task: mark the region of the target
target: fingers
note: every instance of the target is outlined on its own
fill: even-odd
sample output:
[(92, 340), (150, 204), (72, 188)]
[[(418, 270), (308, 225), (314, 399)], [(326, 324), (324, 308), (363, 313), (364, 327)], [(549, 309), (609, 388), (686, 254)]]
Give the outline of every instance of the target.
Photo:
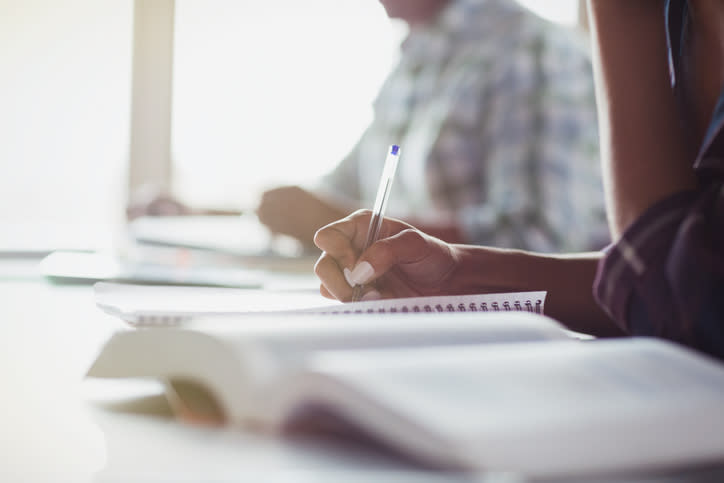
[(431, 252), (428, 239), (423, 233), (415, 229), (406, 229), (394, 235), (380, 240), (370, 246), (360, 257), (352, 275), (355, 283), (364, 284), (372, 282), (396, 266), (403, 265), (410, 267), (424, 264)]
[[(419, 274), (425, 281), (431, 276), (439, 275), (438, 271), (441, 267), (425, 267), (426, 260), (433, 254), (444, 257), (448, 252), (445, 244), (424, 234), (404, 223), (395, 220), (385, 219), (381, 232), (385, 237), (373, 244), (359, 257), (359, 252), (366, 239), (368, 225), (371, 213), (367, 210), (354, 213), (346, 218), (320, 229), (315, 236), (315, 242), (324, 252), (315, 266), (315, 272), (322, 282), (322, 294), (342, 300), (351, 300), (354, 285), (366, 286), (362, 299), (375, 299), (386, 295), (379, 293), (373, 283), (394, 267), (401, 265), (415, 277)], [(395, 288), (389, 289), (385, 283), (385, 294), (395, 293)], [(407, 290), (408, 285), (404, 282), (399, 282), (404, 284)]]
[(325, 290), (321, 294), (328, 295), (339, 300), (347, 300), (351, 298), (352, 294), (352, 287), (347, 283), (341, 270), (335, 259), (326, 253), (323, 253), (316, 263), (314, 269), (315, 273), (319, 278)]
[[(319, 229), (315, 235), (315, 243), (322, 250), (329, 253), (336, 258), (344, 257), (349, 257), (350, 253), (354, 253), (354, 263), (366, 240), (372, 211), (366, 209), (357, 211), (338, 221), (329, 224)], [(380, 239), (394, 235), (403, 230), (413, 228), (410, 224), (391, 218), (384, 218), (379, 235)], [(345, 258), (343, 265), (352, 268), (353, 264)]]
[(325, 297), (328, 298), (337, 300), (336, 299), (336, 297), (329, 292), (324, 285), (325, 284), (320, 284), (320, 294)]
[[(407, 229), (379, 241), (362, 254), (351, 276), (354, 282), (374, 287), (385, 297), (400, 297), (435, 294), (449, 286), (448, 278), (454, 274), (458, 264), (459, 256), (450, 245), (415, 229)], [(362, 270), (365, 265), (372, 268)]]
[[(345, 301), (351, 300), (355, 283), (351, 275), (357, 261), (358, 252), (364, 241), (371, 213), (367, 210), (362, 210), (338, 221), (330, 224), (317, 231), (314, 238), (315, 244), (324, 252), (315, 265), (315, 272), (322, 282), (322, 295)], [(364, 271), (370, 264), (365, 264), (355, 276), (364, 276), (360, 271)]]
[(338, 266), (342, 269), (347, 268), (351, 270), (355, 266), (357, 259), (358, 251), (363, 243), (369, 223), (370, 214), (369, 210), (365, 210), (356, 212), (340, 220), (327, 225), (316, 232), (314, 239), (315, 244), (324, 252), (336, 260)]

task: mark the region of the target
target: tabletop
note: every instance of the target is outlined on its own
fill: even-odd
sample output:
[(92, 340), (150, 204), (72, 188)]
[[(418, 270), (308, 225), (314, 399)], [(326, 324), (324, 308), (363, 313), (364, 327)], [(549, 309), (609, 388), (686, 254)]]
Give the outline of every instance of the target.
[[(432, 472), (377, 449), (339, 440), (310, 436), (273, 436), (222, 427), (196, 426), (173, 419), (163, 398), (161, 385), (153, 382), (134, 382), (85, 380), (84, 375), (105, 340), (115, 331), (126, 328), (122, 322), (95, 307), (91, 285), (54, 285), (43, 280), (36, 269), (37, 260), (0, 259), (0, 380), (3, 384), (0, 402), (0, 481), (71, 481), (75, 482), (162, 481), (368, 482), (457, 482), (516, 483), (526, 481), (519, 476), (507, 474), (469, 475)], [(591, 483), (607, 481), (624, 482), (724, 481), (724, 468), (693, 468), (663, 475), (590, 479)]]

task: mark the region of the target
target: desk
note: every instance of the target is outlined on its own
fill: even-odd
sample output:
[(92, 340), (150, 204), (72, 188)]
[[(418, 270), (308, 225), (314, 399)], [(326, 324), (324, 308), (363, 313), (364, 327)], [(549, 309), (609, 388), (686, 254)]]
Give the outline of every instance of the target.
[[(124, 324), (95, 308), (90, 286), (55, 286), (31, 275), (33, 259), (23, 263), (16, 260), (11, 263), (0, 261), (0, 380), (3, 384), (0, 404), (0, 481), (17, 482), (33, 481), (110, 482), (147, 481), (194, 481), (335, 482), (455, 482), (518, 483), (524, 481), (511, 475), (492, 475), (475, 479), (466, 476), (428, 472), (375, 450), (323, 439), (275, 438), (234, 429), (201, 427), (178, 423), (163, 413), (160, 403), (160, 386), (151, 383), (125, 384), (112, 381), (83, 381), (83, 376), (105, 339)], [(724, 468), (703, 468), (660, 477), (612, 480), (620, 482), (724, 481)], [(145, 406), (143, 411), (136, 410), (142, 402)], [(610, 481), (595, 479), (590, 483)]]

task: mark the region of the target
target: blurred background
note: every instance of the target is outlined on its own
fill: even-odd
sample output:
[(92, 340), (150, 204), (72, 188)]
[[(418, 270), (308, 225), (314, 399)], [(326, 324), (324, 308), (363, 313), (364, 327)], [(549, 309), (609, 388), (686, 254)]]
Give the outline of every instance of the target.
[[(170, 95), (170, 151), (166, 162), (150, 156), (132, 161), (130, 169), (167, 162), (171, 169), (155, 174), (181, 198), (195, 204), (242, 208), (252, 206), (263, 188), (282, 183), (304, 183), (327, 171), (350, 149), (371, 118), (371, 101), (396, 58), (398, 47), (406, 32), (403, 25), (390, 21), (375, 0), (175, 0), (0, 0), (0, 228), (0, 237), (12, 237), (26, 225), (52, 223), (56, 230), (102, 232), (122, 222), (129, 183), (129, 165), (132, 124), (133, 51), (154, 51), (154, 25), (172, 19), (173, 50), (168, 63), (174, 77)], [(579, 20), (579, 0), (520, 1), (525, 5), (550, 20), (575, 28)], [(151, 31), (137, 32), (134, 48), (134, 15), (144, 14)], [(164, 97), (151, 89), (149, 103)], [(162, 122), (150, 125), (152, 135)], [(151, 70), (159, 62), (150, 58)]]

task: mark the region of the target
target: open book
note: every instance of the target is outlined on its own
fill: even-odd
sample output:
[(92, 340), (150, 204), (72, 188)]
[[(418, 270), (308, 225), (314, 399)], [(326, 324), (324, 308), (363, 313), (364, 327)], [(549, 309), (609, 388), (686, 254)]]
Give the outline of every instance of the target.
[(97, 306), (106, 312), (136, 326), (179, 325), (204, 316), (253, 315), (257, 314), (286, 315), (303, 313), (326, 314), (433, 312), (498, 312), (517, 311), (543, 313), (546, 292), (525, 292), (455, 296), (418, 297), (398, 299), (390, 299), (343, 304), (322, 297), (316, 289), (312, 292), (297, 291), (250, 290), (227, 288), (162, 286), (154, 286), (101, 282), (94, 285), (95, 299)]
[(179, 415), (199, 419), (222, 417), (228, 424), (274, 432), (303, 427), (332, 427), (347, 434), (365, 436), (428, 466), (467, 471), (499, 470), (544, 477), (642, 470), (721, 460), (724, 456), (724, 368), (720, 363), (673, 344), (651, 339), (584, 341), (573, 339), (555, 320), (529, 313), (504, 312), (492, 314), (329, 315), (299, 315), (283, 318), (248, 316), (241, 325), (235, 318), (203, 320), (181, 327), (118, 331), (105, 345), (87, 375), (106, 378), (151, 377), (167, 382), (169, 402)]

